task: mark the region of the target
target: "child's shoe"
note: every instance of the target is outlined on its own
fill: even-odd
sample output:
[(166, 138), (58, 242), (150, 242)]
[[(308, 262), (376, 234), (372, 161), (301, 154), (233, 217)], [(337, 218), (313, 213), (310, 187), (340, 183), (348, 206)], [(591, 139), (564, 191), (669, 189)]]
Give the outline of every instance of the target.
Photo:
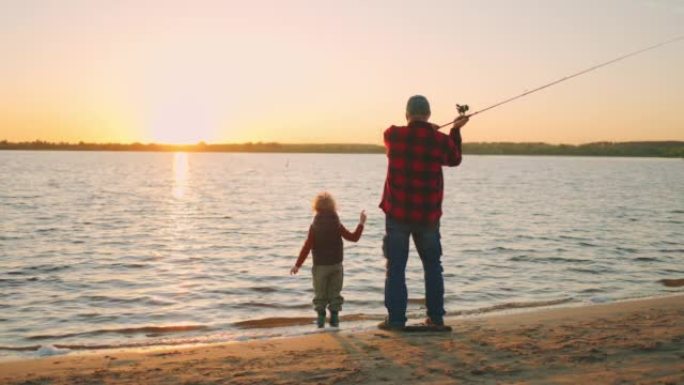
[(320, 328), (324, 328), (325, 324), (326, 315), (325, 311), (321, 311), (323, 312), (318, 312), (317, 319), (317, 327)]
[(338, 311), (332, 311), (331, 309), (330, 314), (330, 326), (333, 327), (339, 327), (339, 315)]

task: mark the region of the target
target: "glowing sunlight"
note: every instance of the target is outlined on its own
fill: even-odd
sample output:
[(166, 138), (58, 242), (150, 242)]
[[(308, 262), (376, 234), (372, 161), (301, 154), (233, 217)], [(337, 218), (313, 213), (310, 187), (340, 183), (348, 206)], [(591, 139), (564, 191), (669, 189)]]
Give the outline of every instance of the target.
[(174, 176), (172, 192), (173, 196), (178, 199), (182, 199), (184, 197), (187, 186), (188, 171), (189, 167), (188, 158), (187, 154), (183, 152), (175, 152), (173, 158), (173, 176)]

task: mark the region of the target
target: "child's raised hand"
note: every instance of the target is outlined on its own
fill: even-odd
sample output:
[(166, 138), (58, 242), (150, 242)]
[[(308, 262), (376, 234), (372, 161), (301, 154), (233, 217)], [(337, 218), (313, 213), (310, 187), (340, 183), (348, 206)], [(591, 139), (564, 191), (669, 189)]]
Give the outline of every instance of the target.
[(295, 266), (292, 267), (290, 271), (290, 275), (294, 275), (297, 274), (300, 268), (300, 267), (295, 265)]
[(364, 225), (366, 221), (367, 217), (365, 213), (365, 210), (362, 210), (361, 214), (360, 212), (360, 224)]

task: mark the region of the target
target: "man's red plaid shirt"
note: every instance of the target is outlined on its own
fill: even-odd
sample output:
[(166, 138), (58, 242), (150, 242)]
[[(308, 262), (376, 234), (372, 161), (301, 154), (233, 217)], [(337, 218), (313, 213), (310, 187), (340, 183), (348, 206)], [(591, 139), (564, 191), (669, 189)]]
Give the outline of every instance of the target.
[(388, 216), (401, 221), (413, 223), (434, 224), (438, 222), (442, 214), (443, 186), (442, 166), (458, 166), (462, 159), (462, 143), (460, 129), (452, 129), (449, 135), (439, 132), (435, 126), (427, 122), (415, 121), (406, 126), (393, 126), (384, 131), (384, 142), (387, 150), (388, 168), (382, 199), (379, 206)]

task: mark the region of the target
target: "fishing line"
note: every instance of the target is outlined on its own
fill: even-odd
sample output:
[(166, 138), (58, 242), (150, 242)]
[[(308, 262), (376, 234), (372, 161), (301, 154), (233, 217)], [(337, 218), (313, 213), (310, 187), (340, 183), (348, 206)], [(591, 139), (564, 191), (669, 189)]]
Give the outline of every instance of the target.
[[(470, 114), (466, 114), (469, 108), (468, 105), (456, 105), (460, 116), (471, 117), (481, 113), (492, 109), (541, 90), (578, 76), (582, 75), (600, 68), (639, 54), (682, 40), (684, 40), (684, 35), (651, 46), (634, 51), (616, 58), (593, 66), (570, 75), (564, 77), (531, 90), (504, 100), (490, 106), (474, 112)], [(453, 120), (438, 127), (442, 128), (453, 123), (456, 119)]]

